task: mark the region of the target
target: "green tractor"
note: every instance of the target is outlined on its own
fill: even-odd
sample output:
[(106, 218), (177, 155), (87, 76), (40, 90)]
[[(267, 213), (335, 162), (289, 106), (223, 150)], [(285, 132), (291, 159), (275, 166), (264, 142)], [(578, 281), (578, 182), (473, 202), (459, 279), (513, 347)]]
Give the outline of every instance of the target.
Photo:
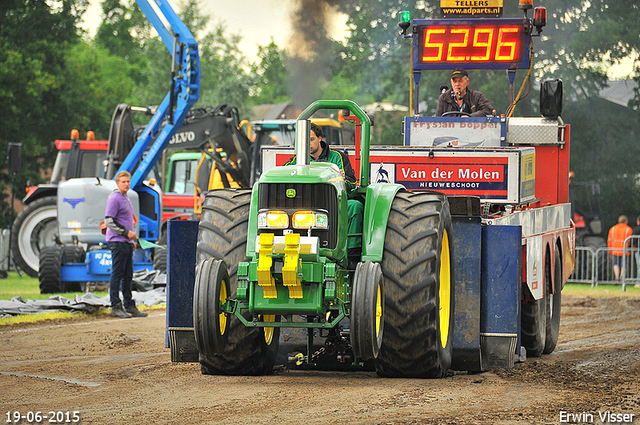
[[(313, 102), (299, 117), (296, 124), (296, 164), (266, 169), (252, 190), (230, 189), (210, 191), (204, 200), (197, 238), (195, 285), (193, 295), (193, 321), (196, 344), (203, 374), (255, 375), (272, 373), (279, 349), (280, 332), (288, 328), (307, 330), (307, 354), (296, 353), (297, 364), (314, 364), (321, 360), (313, 351), (314, 337), (327, 338), (321, 352), (331, 354), (337, 362), (349, 366), (374, 367), (379, 375), (390, 377), (442, 377), (451, 365), (453, 332), (454, 280), (450, 209), (446, 196), (436, 192), (409, 192), (401, 185), (385, 183), (369, 184), (369, 144), (371, 125), (370, 117), (353, 101), (324, 101)], [(349, 110), (359, 124), (360, 156), (360, 185), (349, 195), (346, 190), (343, 176), (332, 163), (309, 162), (309, 118), (320, 109)], [(350, 269), (347, 255), (348, 221), (347, 206), (349, 197), (359, 200), (364, 208), (363, 229), (357, 236), (362, 238), (362, 254), (354, 270)]]

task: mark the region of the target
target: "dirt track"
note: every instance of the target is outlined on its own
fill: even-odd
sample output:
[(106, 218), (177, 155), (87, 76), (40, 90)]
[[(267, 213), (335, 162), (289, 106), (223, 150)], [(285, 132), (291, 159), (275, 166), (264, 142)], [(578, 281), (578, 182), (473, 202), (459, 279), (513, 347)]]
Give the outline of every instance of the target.
[[(512, 424), (603, 423), (599, 416), (611, 412), (616, 424), (633, 415), (633, 423), (640, 423), (640, 298), (579, 298), (564, 295), (560, 339), (556, 353), (537, 359), (530, 359), (511, 370), (495, 370), (479, 374), (453, 373), (441, 380), (380, 379), (373, 373), (314, 372), (281, 370), (271, 377), (221, 377), (201, 375), (197, 364), (171, 364), (169, 351), (164, 345), (165, 313), (161, 310), (151, 311), (149, 318), (117, 320), (105, 316), (31, 325), (0, 327), (0, 355), (1, 421), (7, 423), (7, 412), (41, 412), (46, 416), (41, 423), (50, 423), (51, 412), (78, 412), (82, 423), (219, 423), (240, 424), (269, 423), (278, 424), (373, 423)], [(568, 416), (582, 414), (582, 419)]]

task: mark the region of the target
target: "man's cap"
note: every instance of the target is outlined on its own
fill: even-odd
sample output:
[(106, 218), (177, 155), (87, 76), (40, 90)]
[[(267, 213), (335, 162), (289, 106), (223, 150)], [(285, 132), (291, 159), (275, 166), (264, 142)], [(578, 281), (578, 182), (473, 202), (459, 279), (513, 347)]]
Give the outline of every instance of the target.
[(460, 67), (454, 70), (451, 76), (451, 79), (458, 77), (464, 77), (462, 76), (468, 77), (468, 74), (466, 70)]

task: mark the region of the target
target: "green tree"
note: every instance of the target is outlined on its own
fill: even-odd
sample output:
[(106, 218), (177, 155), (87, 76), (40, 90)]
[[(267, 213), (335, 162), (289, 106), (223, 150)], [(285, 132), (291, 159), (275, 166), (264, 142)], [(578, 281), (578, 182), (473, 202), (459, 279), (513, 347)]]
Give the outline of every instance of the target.
[(128, 69), (130, 75), (139, 84), (146, 84), (146, 75), (142, 72), (148, 59), (143, 55), (150, 36), (151, 26), (136, 3), (132, 0), (125, 4), (119, 0), (104, 0), (102, 4), (103, 20), (96, 34), (94, 42), (96, 46), (106, 49), (112, 55), (122, 58), (132, 65)]
[(135, 66), (119, 55), (112, 55), (105, 49), (84, 43), (79, 43), (71, 48), (67, 60), (67, 77), (63, 85), (66, 95), (74, 101), (70, 106), (70, 115), (75, 118), (68, 121), (65, 136), (74, 128), (79, 129), (83, 138), (84, 131), (91, 130), (95, 132), (97, 139), (107, 139), (109, 135), (111, 117), (117, 104), (121, 103), (138, 104), (138, 99), (134, 97), (136, 82), (131, 76), (136, 73), (132, 70)]
[[(54, 4), (39, 0), (3, 0), (0, 4), (0, 114), (2, 121), (0, 128), (0, 152), (6, 152), (9, 141), (22, 143), (22, 170), (17, 179), (17, 199), (21, 198), (27, 180), (42, 181), (40, 167), (52, 164), (52, 157), (48, 153), (51, 142), (62, 133), (69, 118), (70, 107), (73, 101), (64, 93), (64, 83), (67, 75), (66, 58), (69, 48), (80, 41), (81, 33), (78, 23), (88, 4), (87, 0), (70, 0)], [(9, 216), (6, 202), (1, 202), (0, 226), (8, 227)], [(3, 172), (0, 175), (2, 190), (10, 184), (10, 176)]]
[(214, 105), (222, 103), (235, 106), (240, 110), (241, 114), (247, 114), (249, 103), (249, 90), (252, 84), (252, 80), (247, 71), (249, 64), (246, 59), (240, 52), (238, 45), (241, 39), (239, 35), (226, 35), (226, 26), (222, 23), (218, 23), (212, 32), (207, 33), (200, 42), (201, 50), (201, 92), (199, 104), (204, 105)]
[[(227, 35), (225, 24), (219, 23), (211, 30), (209, 26), (211, 18), (200, 13), (202, 9), (200, 0), (187, 0), (181, 2), (179, 16), (199, 43), (201, 81), (198, 105), (216, 105), (222, 103), (237, 106), (242, 113), (247, 110), (249, 91), (252, 81), (246, 70), (250, 66), (238, 47), (240, 35)], [(134, 91), (135, 98), (148, 105), (159, 104), (169, 91), (170, 83), (171, 57), (170, 53), (158, 37), (151, 37), (145, 44), (144, 54), (148, 60), (142, 71), (146, 78), (146, 83), (138, 85)]]
[(635, 160), (640, 154), (637, 142), (640, 131), (640, 116), (638, 112), (598, 98), (598, 92), (607, 84), (606, 68), (627, 55), (640, 52), (640, 41), (636, 31), (628, 31), (640, 22), (640, 10), (636, 3), (628, 0), (612, 1), (597, 0), (589, 1), (568, 1), (551, 0), (542, 2), (547, 8), (549, 23), (543, 32), (549, 39), (542, 40), (543, 49), (538, 61), (537, 77), (541, 79), (555, 76), (564, 79), (565, 102), (563, 116), (566, 122), (571, 123), (571, 168), (575, 171), (577, 180), (600, 182), (605, 230), (614, 224), (621, 213), (634, 218), (640, 210), (640, 195), (637, 184), (637, 177), (640, 172), (640, 163)]
[(349, 15), (347, 23), (350, 33), (347, 41), (337, 48), (330, 66), (333, 76), (337, 77), (337, 87), (345, 86), (344, 82), (349, 82), (357, 87), (358, 98), (353, 100), (362, 103), (377, 102), (385, 100), (408, 104), (409, 93), (407, 80), (410, 73), (410, 43), (402, 38), (396, 25), (396, 14), (401, 10), (416, 10), (416, 1), (395, 2), (383, 0), (369, 2), (345, 3), (341, 10)]
[(251, 89), (252, 93), (252, 103), (256, 104), (277, 103), (281, 103), (290, 99), (287, 90), (287, 69), (285, 64), (287, 60), (287, 55), (284, 49), (280, 49), (272, 39), (268, 45), (264, 46), (259, 46), (259, 51), (258, 56), (260, 59), (259, 63), (251, 65), (251, 69), (254, 79), (254, 83)]
[(153, 37), (147, 41), (144, 54), (146, 58), (146, 62), (141, 69), (141, 73), (145, 75), (146, 84), (138, 84), (134, 89), (134, 96), (141, 104), (137, 106), (157, 105), (160, 104), (169, 91), (172, 60), (170, 53), (165, 46), (161, 39), (157, 37)]

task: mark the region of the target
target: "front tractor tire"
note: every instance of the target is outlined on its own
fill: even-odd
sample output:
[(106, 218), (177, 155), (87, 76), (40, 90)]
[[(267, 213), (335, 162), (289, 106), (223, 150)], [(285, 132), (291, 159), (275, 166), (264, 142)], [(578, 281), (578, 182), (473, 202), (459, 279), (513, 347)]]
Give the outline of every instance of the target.
[(384, 325), (384, 295), (382, 273), (380, 264), (367, 261), (363, 263), (358, 263), (355, 272), (352, 294), (351, 309), (351, 327), (350, 338), (354, 356), (365, 361), (375, 359), (378, 355), (382, 344)]
[[(196, 275), (207, 275), (202, 269), (212, 264), (206, 261), (212, 259), (225, 261), (227, 268), (229, 286), (227, 295), (231, 298), (236, 298), (237, 284), (237, 271), (239, 262), (246, 260), (246, 249), (251, 190), (220, 189), (208, 192), (203, 203), (197, 243)], [(200, 351), (201, 370), (203, 374), (228, 375), (261, 375), (273, 373), (273, 369), (279, 344), (279, 328), (248, 328), (235, 316), (227, 315), (224, 336), (218, 340), (223, 346), (216, 349), (213, 342), (206, 348)], [(208, 306), (209, 312), (205, 314), (211, 317), (217, 315), (215, 310)], [(243, 316), (249, 320), (254, 319), (247, 310)], [(214, 330), (208, 329), (209, 335), (218, 338)], [(199, 313), (194, 308), (194, 321)], [(274, 320), (276, 318), (264, 318), (264, 321)], [(211, 297), (209, 305), (215, 304)], [(196, 302), (196, 295), (194, 291), (194, 305)]]
[(16, 218), (12, 226), (10, 243), (15, 265), (31, 277), (39, 277), (39, 269), (40, 253), (44, 247), (55, 245), (55, 240), (58, 233), (57, 222), (57, 200), (56, 196), (48, 196), (37, 200), (27, 205), (24, 209)]
[(387, 377), (435, 378), (443, 377), (451, 366), (453, 334), (454, 282), (452, 246), (449, 241), (452, 226), (449, 205), (445, 195), (433, 192), (409, 192), (402, 190), (394, 197), (386, 230), (383, 259), (381, 265), (384, 279), (385, 315), (383, 342), (376, 363), (376, 370), (379, 375)]
[(225, 302), (230, 291), (229, 278), (225, 263), (221, 260), (210, 258), (200, 263), (196, 277), (194, 289), (193, 319), (196, 344), (200, 354), (205, 359), (211, 359), (219, 352), (224, 349), (227, 324), (228, 318), (226, 314), (221, 312), (221, 305)]

